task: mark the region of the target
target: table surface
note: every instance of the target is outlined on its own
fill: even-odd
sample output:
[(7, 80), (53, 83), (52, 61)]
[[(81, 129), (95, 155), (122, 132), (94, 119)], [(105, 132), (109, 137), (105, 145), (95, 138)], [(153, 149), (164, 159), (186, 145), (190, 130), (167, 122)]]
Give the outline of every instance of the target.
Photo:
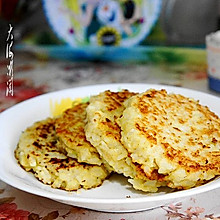
[[(220, 94), (210, 90), (208, 86), (206, 56), (205, 50), (199, 49), (177, 48), (164, 48), (154, 49), (146, 56), (146, 60), (137, 61), (133, 62), (124, 60), (115, 62), (93, 62), (85, 61), (81, 62), (68, 59), (55, 59), (45, 53), (18, 50), (14, 52), (13, 75), (14, 97), (6, 96), (7, 67), (9, 60), (3, 56), (0, 60), (0, 111), (3, 111), (9, 107), (24, 100), (47, 92), (86, 85), (109, 83), (144, 83), (172, 85), (193, 89), (220, 96)], [(220, 219), (220, 189), (215, 190), (184, 199), (177, 204), (171, 204), (151, 210), (133, 213), (107, 213), (94, 211), (67, 205), (21, 191), (6, 184), (0, 180), (0, 219), (85, 219), (110, 220), (153, 219)]]

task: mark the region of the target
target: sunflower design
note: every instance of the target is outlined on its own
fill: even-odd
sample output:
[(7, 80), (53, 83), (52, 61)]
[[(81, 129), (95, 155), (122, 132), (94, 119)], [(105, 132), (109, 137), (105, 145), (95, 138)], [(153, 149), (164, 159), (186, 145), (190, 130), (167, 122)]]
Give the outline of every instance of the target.
[(116, 29), (112, 27), (105, 26), (101, 28), (100, 29), (97, 33), (97, 39), (98, 45), (103, 46), (119, 46), (121, 41), (121, 37), (120, 33)]

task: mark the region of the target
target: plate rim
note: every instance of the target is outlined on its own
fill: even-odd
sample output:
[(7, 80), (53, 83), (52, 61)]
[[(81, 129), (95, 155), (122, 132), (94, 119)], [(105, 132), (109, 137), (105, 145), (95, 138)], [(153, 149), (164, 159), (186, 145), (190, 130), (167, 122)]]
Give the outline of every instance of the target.
[[(110, 204), (112, 203), (117, 204), (121, 204), (122, 202), (126, 204), (136, 203), (151, 202), (163, 201), (177, 198), (181, 198), (189, 196), (195, 195), (216, 189), (216, 188), (220, 187), (220, 183), (218, 184), (219, 181), (215, 183), (211, 182), (191, 189), (184, 190), (156, 196), (147, 195), (143, 197), (131, 198), (95, 198), (77, 197), (72, 194), (72, 197), (64, 195), (56, 194), (54, 192), (48, 191), (44, 192), (44, 189), (37, 188), (36, 192), (31, 191), (32, 187), (25, 189), (23, 185), (19, 186), (15, 183), (9, 181), (10, 179), (5, 174), (0, 167), (0, 179), (10, 185), (16, 188), (29, 193), (40, 196), (56, 200), (59, 200), (71, 202), (76, 202), (88, 204), (90, 203), (97, 204), (103, 203), (104, 204)], [(197, 95), (204, 95), (216, 99), (220, 100), (220, 98), (217, 96), (203, 92), (192, 89), (174, 86), (158, 84), (138, 83), (110, 83), (106, 84), (96, 84), (64, 89), (59, 90), (46, 93), (29, 99), (19, 103), (7, 109), (0, 114), (0, 122), (5, 115), (10, 114), (10, 111), (15, 111), (20, 105), (20, 109), (24, 104), (30, 104), (38, 99), (45, 98), (49, 98), (56, 95), (64, 93), (69, 93), (75, 90), (79, 90), (81, 89), (85, 90), (92, 91), (93, 95), (98, 93), (91, 89), (96, 87), (96, 90), (100, 90), (100, 92), (105, 90), (105, 88), (110, 89), (114, 88), (114, 89), (122, 87), (126, 88), (142, 86), (148, 89), (153, 88), (157, 89), (180, 90), (181, 91), (197, 93)], [(52, 189), (56, 191), (60, 189)], [(0, 155), (0, 158), (2, 158), (2, 155)]]

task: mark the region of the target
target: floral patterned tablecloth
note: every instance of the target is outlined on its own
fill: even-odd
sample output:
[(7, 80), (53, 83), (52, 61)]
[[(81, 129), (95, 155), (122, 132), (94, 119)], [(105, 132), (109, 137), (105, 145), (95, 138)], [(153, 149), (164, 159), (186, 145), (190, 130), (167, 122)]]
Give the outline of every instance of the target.
[[(6, 89), (8, 77), (7, 70), (8, 61), (3, 55), (0, 61), (0, 111), (3, 111), (13, 105), (24, 100), (47, 92), (79, 86), (94, 84), (111, 83), (146, 83), (172, 85), (194, 89), (220, 96), (220, 94), (208, 89), (207, 74), (206, 55), (205, 50), (200, 49), (166, 48), (154, 48), (146, 53), (146, 59), (133, 62), (124, 60), (120, 62), (95, 61), (91, 62), (87, 61), (61, 60), (63, 59), (56, 60), (45, 54), (19, 50), (14, 52), (13, 79), (14, 96), (6, 96)], [(183, 199), (176, 204), (172, 204), (145, 211), (133, 213), (107, 213), (94, 211), (67, 205), (21, 191), (6, 184), (0, 180), (0, 219), (32, 219), (36, 220), (69, 219), (86, 220), (90, 219), (105, 220), (161, 219), (220, 219), (220, 188), (206, 193)]]

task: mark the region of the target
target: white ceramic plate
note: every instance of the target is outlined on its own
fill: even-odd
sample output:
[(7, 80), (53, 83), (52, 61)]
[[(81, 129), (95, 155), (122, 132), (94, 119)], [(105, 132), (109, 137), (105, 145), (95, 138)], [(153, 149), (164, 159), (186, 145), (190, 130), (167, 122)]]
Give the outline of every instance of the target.
[(151, 88), (159, 89), (164, 88), (169, 92), (173, 92), (177, 93), (200, 100), (201, 104), (206, 105), (214, 112), (220, 115), (220, 98), (200, 92), (181, 88), (161, 85), (145, 84), (106, 84), (104, 85), (98, 85), (69, 89), (46, 94), (33, 98), (16, 105), (0, 114), (0, 145), (1, 149), (0, 158), (0, 179), (12, 186), (24, 191), (59, 201), (64, 203), (95, 210), (111, 212), (127, 212), (145, 210), (153, 208), (181, 200), (186, 197), (212, 190), (220, 186), (220, 179), (216, 179), (202, 186), (187, 190), (175, 192), (161, 192), (152, 194), (139, 192), (132, 189), (125, 178), (116, 175), (105, 181), (103, 185), (97, 188), (89, 190), (80, 190), (77, 192), (66, 192), (62, 190), (54, 189), (40, 182), (30, 173), (25, 172), (17, 163), (13, 153), (21, 133), (26, 127), (38, 120), (44, 119), (51, 115), (50, 104), (51, 101), (58, 101), (64, 98), (73, 98), (84, 97), (92, 95), (108, 89), (115, 91), (122, 89), (128, 89), (131, 91), (141, 92)]

